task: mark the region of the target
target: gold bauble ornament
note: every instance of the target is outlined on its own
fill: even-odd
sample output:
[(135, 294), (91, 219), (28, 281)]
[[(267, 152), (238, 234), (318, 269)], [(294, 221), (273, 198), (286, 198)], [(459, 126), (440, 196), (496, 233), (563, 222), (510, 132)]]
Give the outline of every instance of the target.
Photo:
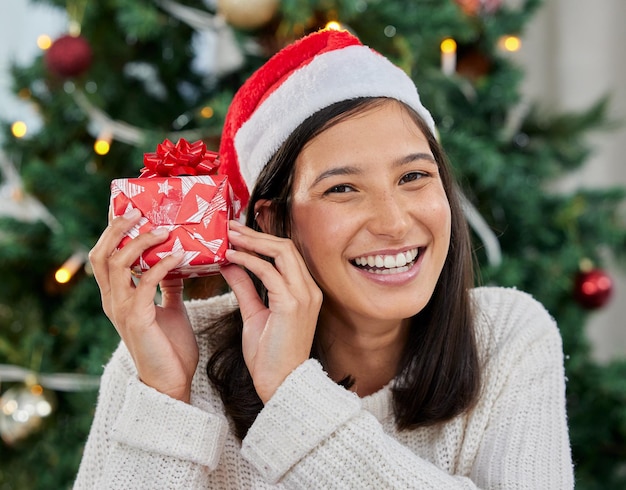
[(220, 15), (223, 16), (228, 23), (236, 28), (250, 30), (258, 28), (269, 22), (278, 10), (279, 0), (218, 0), (217, 5), (217, 10)]
[(55, 406), (55, 398), (53, 393), (36, 384), (14, 387), (7, 390), (0, 398), (0, 438), (8, 445), (13, 445), (26, 438), (40, 428), (44, 419), (51, 414)]

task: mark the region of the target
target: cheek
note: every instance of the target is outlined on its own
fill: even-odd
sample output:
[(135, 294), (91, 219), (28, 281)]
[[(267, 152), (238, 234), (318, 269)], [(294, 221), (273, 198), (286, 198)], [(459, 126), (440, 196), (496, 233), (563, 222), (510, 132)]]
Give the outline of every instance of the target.
[(301, 204), (299, 205), (294, 205), (292, 209), (292, 239), (298, 244), (316, 244), (316, 248), (328, 243), (339, 237), (346, 226), (345, 217), (335, 211), (332, 206), (321, 206)]
[(451, 211), (449, 203), (445, 194), (444, 194), (430, 200), (429, 205), (425, 211), (425, 218), (427, 221), (432, 234), (439, 239), (449, 242), (451, 234)]
[(320, 272), (336, 258), (337, 254), (341, 254), (342, 244), (347, 233), (347, 224), (343, 218), (330, 210), (317, 207), (300, 206), (292, 210), (293, 221), (292, 228), (292, 240), (302, 255), (310, 271), (315, 275)]
[(452, 222), (451, 214), (451, 210), (448, 202), (446, 199), (445, 203), (441, 207), (440, 215), (442, 223), (444, 223), (444, 226), (442, 226), (442, 234), (449, 239), (451, 235), (451, 220)]
[(318, 244), (319, 236), (327, 233), (323, 228), (326, 220), (321, 219), (320, 215), (313, 210), (306, 206), (294, 206), (292, 213), (291, 238), (305, 260), (310, 270), (312, 266), (311, 261), (320, 253)]

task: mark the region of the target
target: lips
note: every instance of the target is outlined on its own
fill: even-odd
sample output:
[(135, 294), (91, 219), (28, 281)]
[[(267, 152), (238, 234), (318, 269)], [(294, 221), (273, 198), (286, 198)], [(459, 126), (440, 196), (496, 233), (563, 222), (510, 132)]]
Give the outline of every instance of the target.
[(359, 268), (375, 274), (394, 274), (404, 272), (408, 270), (413, 266), (421, 252), (419, 248), (415, 248), (395, 254), (373, 255), (362, 256), (351, 260), (352, 264)]

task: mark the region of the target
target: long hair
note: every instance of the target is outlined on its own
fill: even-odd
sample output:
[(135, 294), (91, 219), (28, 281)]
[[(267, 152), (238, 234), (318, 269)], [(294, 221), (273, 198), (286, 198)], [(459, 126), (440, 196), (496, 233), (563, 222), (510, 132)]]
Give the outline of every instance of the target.
[[(392, 388), (395, 418), (398, 429), (410, 429), (446, 421), (470, 408), (475, 403), (480, 387), (480, 370), (469, 291), (473, 285), (473, 260), (469, 233), (460, 203), (459, 194), (450, 166), (439, 144), (419, 115), (406, 105), (401, 104), (425, 136), (438, 166), (451, 211), (451, 234), (449, 251), (432, 297), (423, 310), (412, 318), (409, 334)], [(254, 219), (254, 206), (259, 199), (272, 200), (269, 227), (269, 232), (280, 237), (289, 237), (291, 230), (291, 195), (296, 158), (306, 143), (322, 131), (347, 118), (389, 100), (384, 98), (359, 98), (336, 103), (310, 116), (293, 132), (262, 171), (251, 194), (247, 210), (246, 225), (254, 229), (260, 230)], [(220, 318), (212, 325), (212, 333), (214, 350), (208, 362), (207, 371), (209, 378), (221, 396), (227, 414), (232, 421), (238, 438), (243, 439), (263, 405), (254, 388), (252, 379), (243, 359), (241, 345), (242, 321), (239, 309)], [(251, 274), (258, 293), (267, 306), (267, 291), (261, 282)], [(310, 356), (317, 358), (318, 347), (315, 339)], [(339, 383), (349, 387), (349, 377)]]

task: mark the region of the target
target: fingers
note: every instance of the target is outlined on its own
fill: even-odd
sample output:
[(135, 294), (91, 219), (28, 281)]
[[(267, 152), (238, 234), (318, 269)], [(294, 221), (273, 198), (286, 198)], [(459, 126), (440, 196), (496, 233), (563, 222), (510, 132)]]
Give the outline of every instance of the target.
[(89, 253), (89, 258), (97, 283), (104, 294), (109, 289), (108, 278), (108, 259), (115, 251), (120, 242), (128, 231), (137, 224), (141, 215), (137, 208), (133, 210), (121, 217), (114, 219), (104, 231), (93, 248)]
[[(131, 267), (146, 250), (165, 241), (170, 233), (165, 229), (157, 229), (147, 233), (142, 233), (127, 242), (118, 250), (121, 241), (140, 221), (140, 213), (136, 211), (113, 219), (90, 252), (89, 257), (101, 293), (103, 308), (127, 347), (135, 363), (140, 379), (148, 385), (172, 397), (188, 401), (192, 377), (198, 361), (198, 347), (183, 302), (183, 279), (165, 279), (168, 273), (182, 262), (183, 253), (174, 253), (160, 260), (148, 270), (143, 272), (136, 286), (132, 281)], [(161, 306), (154, 305), (154, 297), (160, 283), (162, 298)]]
[[(229, 238), (236, 249), (227, 251), (226, 257), (231, 263), (239, 265), (249, 270), (262, 281), (268, 292), (271, 309), (286, 311), (309, 309), (319, 309), (322, 299), (321, 292), (310, 274), (302, 257), (291, 240), (258, 232), (237, 223), (231, 223)], [(235, 283), (232, 287), (239, 300), (243, 315), (253, 315), (259, 307), (260, 300), (247, 274), (237, 272), (226, 271), (225, 280)], [(273, 258), (274, 264), (256, 255), (258, 254)]]
[[(323, 295), (311, 276), (301, 255), (291, 240), (257, 232), (240, 224), (231, 222), (229, 232), (230, 243), (236, 248), (226, 251), (226, 258), (233, 264), (222, 268), (222, 274), (236, 295), (244, 322), (242, 337), (242, 348), (244, 359), (252, 377), (259, 397), (265, 402), (270, 398), (289, 373), (309, 357)], [(238, 265), (249, 270), (262, 281), (268, 292), (269, 306), (264, 305), (247, 273)], [(258, 255), (273, 258), (273, 263), (266, 260)]]
[[(163, 305), (182, 307), (182, 280), (170, 280), (164, 281), (165, 276), (181, 262), (182, 253), (174, 253), (162, 259), (148, 270), (142, 273), (141, 277), (136, 287), (125, 286), (130, 275), (130, 267), (134, 261), (123, 261), (121, 266), (113, 266), (115, 271), (111, 273), (111, 299), (117, 304), (122, 304), (130, 299), (130, 292), (134, 288), (132, 300), (137, 304), (146, 305), (153, 303), (156, 290), (160, 283), (166, 283), (165, 287), (161, 287), (162, 293)], [(115, 256), (111, 259), (113, 263)]]
[(220, 271), (229, 286), (233, 291), (238, 300), (242, 317), (245, 320), (253, 316), (258, 312), (264, 310), (265, 306), (259, 297), (252, 281), (246, 271), (237, 265), (230, 265), (221, 267)]
[[(180, 263), (181, 254), (173, 254), (160, 261), (149, 270), (144, 273), (136, 289), (131, 280), (131, 267), (145, 250), (166, 240), (169, 233), (165, 228), (158, 228), (148, 233), (144, 233), (129, 241), (121, 250), (117, 249), (121, 241), (132, 228), (137, 225), (141, 216), (139, 210), (134, 209), (124, 215), (113, 219), (89, 254), (89, 259), (97, 282), (101, 292), (103, 308), (108, 317), (117, 325), (114, 316), (114, 311), (120, 311), (119, 305), (126, 303), (132, 295), (133, 300), (142, 303), (153, 302), (154, 295), (158, 284), (168, 273)], [(175, 290), (177, 283), (167, 283), (164, 299), (169, 304), (182, 303), (182, 291)]]
[[(232, 256), (234, 262), (247, 268), (264, 282), (263, 274), (269, 279), (275, 275), (271, 271), (277, 271), (290, 284), (300, 283), (303, 279), (312, 283), (309, 271), (302, 257), (291, 240), (255, 231), (235, 221), (230, 221), (229, 226), (229, 239), (236, 248), (235, 252), (229, 251), (229, 262)], [(264, 260), (249, 253), (245, 255), (237, 252), (241, 250), (273, 258), (275, 266), (273, 266)]]
[[(130, 212), (112, 221), (102, 234), (95, 245), (89, 253), (89, 259), (93, 272), (95, 278), (100, 290), (103, 309), (107, 316), (112, 320), (112, 307), (110, 299), (110, 294), (111, 290), (109, 268), (109, 259), (116, 249), (122, 239), (129, 230), (137, 224), (141, 215), (139, 211), (135, 209)], [(128, 278), (127, 287), (130, 283), (130, 277)]]

